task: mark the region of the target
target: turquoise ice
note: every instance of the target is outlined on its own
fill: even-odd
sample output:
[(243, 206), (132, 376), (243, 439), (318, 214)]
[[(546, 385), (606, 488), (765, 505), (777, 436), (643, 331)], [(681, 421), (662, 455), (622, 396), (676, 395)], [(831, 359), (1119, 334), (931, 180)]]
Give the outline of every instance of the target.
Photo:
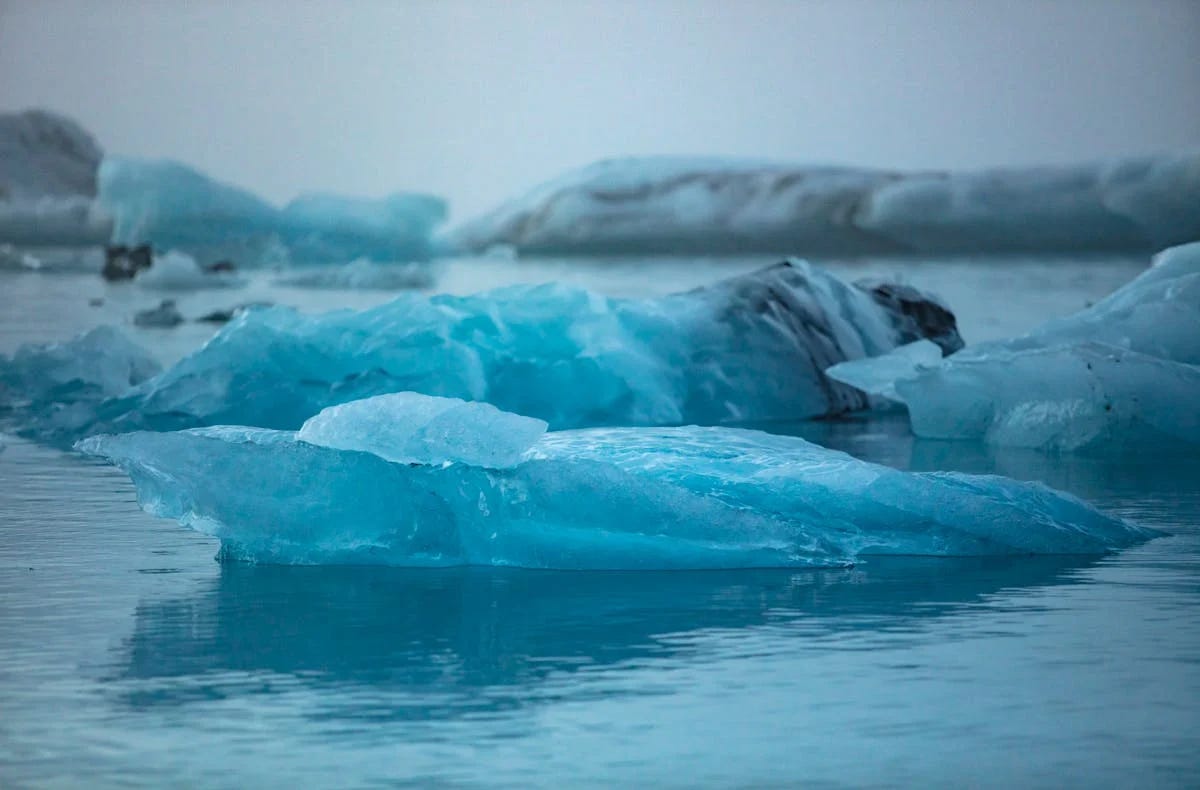
[(216, 424), (240, 424), (292, 430), (325, 407), (371, 396), (405, 391), (491, 403), (502, 409), (544, 420), (554, 429), (608, 425), (716, 424), (750, 420), (797, 419), (863, 408), (869, 403), (859, 391), (826, 379), (822, 370), (839, 361), (885, 353), (899, 344), (930, 336), (948, 350), (960, 347), (953, 315), (934, 298), (904, 287), (881, 284), (851, 286), (818, 267), (793, 261), (689, 292), (648, 299), (616, 299), (559, 284), (511, 287), (471, 296), (409, 294), (369, 311), (306, 315), (283, 307), (251, 311), (232, 321), (206, 345), (160, 375), (100, 407), (88, 433), (177, 429)]
[(875, 359), (843, 362), (827, 370), (832, 378), (906, 404), (916, 435), (944, 439), (978, 439), (994, 444), (1062, 451), (1108, 451), (1128, 445), (1154, 446), (1161, 450), (1194, 448), (1200, 444), (1200, 279), (1200, 242), (1165, 251), (1145, 273), (1103, 300), (1075, 315), (1047, 322), (1020, 338), (970, 347), (944, 359), (917, 344)]
[(379, 436), (379, 425), (395, 418), (400, 434), (429, 420), (414, 409), (412, 420), (383, 403), (368, 401), (323, 432), (321, 447), (292, 432), (233, 426), (90, 437), (76, 448), (108, 459), (130, 473), (144, 509), (221, 539), (223, 558), (286, 564), (360, 563), (415, 566), (498, 565), (563, 569), (651, 569), (845, 565), (871, 555), (1099, 554), (1145, 540), (1156, 534), (1102, 513), (1079, 500), (1037, 484), (949, 473), (907, 473), (868, 463), (796, 438), (733, 428), (602, 428), (548, 433), (531, 443), (527, 434), (513, 445), (511, 427), (476, 403), (467, 407), (478, 442), (527, 447), (502, 470), (468, 463), (456, 445), (428, 446), (425, 463), (413, 463)]
[(385, 262), (420, 260), (431, 256), (433, 230), (445, 219), (446, 207), (441, 199), (423, 194), (398, 193), (376, 200), (319, 194), (301, 196), (281, 209), (240, 188), (214, 180), (185, 165), (170, 161), (147, 161), (106, 157), (99, 167), (99, 203), (113, 219), (112, 242), (127, 245), (148, 243), (161, 250), (176, 249), (193, 256), (203, 265), (227, 258), (242, 266), (282, 262), (307, 263), (347, 263), (360, 257)]

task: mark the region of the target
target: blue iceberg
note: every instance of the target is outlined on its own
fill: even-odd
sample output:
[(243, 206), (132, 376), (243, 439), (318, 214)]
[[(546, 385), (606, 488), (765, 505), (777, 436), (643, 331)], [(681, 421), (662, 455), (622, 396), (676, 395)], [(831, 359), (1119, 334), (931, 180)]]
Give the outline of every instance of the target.
[(447, 206), (443, 200), (429, 195), (401, 193), (374, 200), (325, 194), (312, 194), (299, 197), (287, 204), (282, 211), (282, 238), (292, 260), (298, 262), (347, 262), (358, 259), (387, 263), (428, 259), (432, 254), (431, 235), (447, 216)]
[(548, 425), (542, 421), (502, 411), (488, 404), (402, 392), (377, 396), (326, 408), (303, 424), (297, 435), (300, 440), (315, 445), (339, 449), (369, 452), (396, 463), (434, 464), (446, 461), (495, 468), (503, 468), (516, 465), (524, 452), (546, 432)]
[(281, 210), (245, 190), (215, 181), (178, 162), (106, 158), (99, 167), (99, 202), (113, 219), (112, 243), (131, 246), (147, 242), (160, 250), (177, 249), (194, 257), (203, 266), (225, 259), (249, 266), (273, 263), (345, 263), (363, 257), (380, 261), (426, 260), (432, 253), (431, 233), (445, 218), (446, 204), (434, 196), (400, 193), (376, 200), (323, 195), (301, 196)]
[(321, 265), (300, 267), (289, 271), (274, 279), (276, 285), (299, 288), (394, 291), (428, 289), (435, 285), (439, 272), (438, 264), (434, 262), (377, 262), (364, 258), (358, 258), (344, 265), (334, 266)]
[[(394, 403), (367, 400), (332, 421), (318, 416), (297, 433), (235, 426), (97, 436), (81, 441), (76, 449), (109, 459), (131, 475), (144, 509), (220, 539), (222, 558), (283, 564), (498, 565), (562, 569), (659, 569), (845, 565), (873, 555), (964, 556), (1030, 554), (1099, 554), (1152, 538), (1155, 533), (1098, 512), (1081, 501), (1038, 484), (949, 473), (912, 474), (870, 464), (797, 438), (731, 428), (598, 428), (535, 435), (540, 425), (516, 437), (510, 415), (484, 411), (480, 404), (450, 406), (465, 415), (476, 446), (520, 452), (497, 468), (472, 464), (455, 444), (425, 443), (422, 463), (406, 447), (408, 433), (431, 422), (418, 397), (407, 414)], [(377, 429), (395, 418), (400, 442), (381, 439)], [(322, 446), (306, 441), (319, 421)]]
[[(643, 300), (610, 298), (558, 284), (512, 287), (467, 297), (407, 295), (363, 313), (344, 310), (313, 317), (280, 307), (252, 311), (237, 317), (197, 352), (121, 397), (102, 403), (86, 433), (179, 429), (216, 424), (239, 424), (292, 430), (326, 407), (377, 395), (403, 391), (492, 403), (500, 408), (544, 420), (554, 429), (608, 425), (718, 424), (750, 420), (797, 419), (863, 408), (870, 402), (859, 391), (827, 379), (822, 370), (836, 362), (884, 353), (901, 344), (928, 337), (948, 351), (962, 347), (953, 315), (935, 299), (905, 286), (871, 282), (852, 287), (826, 271), (801, 262), (789, 262), (690, 292)], [(39, 435), (36, 424), (23, 429)]]
[(898, 172), (840, 167), (798, 166), (766, 161), (661, 157), (608, 160), (565, 175), (447, 233), (447, 245), (477, 253), (502, 244), (524, 254), (578, 255), (674, 253), (702, 255), (757, 252), (828, 255), (956, 253), (1032, 251), (1153, 250), (1200, 239), (1200, 152), (1147, 157), (1092, 164), (961, 172)]
[(1105, 299), (1075, 315), (1048, 322), (1022, 337), (971, 347), (943, 359), (927, 346), (914, 345), (875, 359), (843, 362), (827, 370), (832, 378), (907, 405), (915, 434), (929, 438), (982, 440), (992, 444), (1062, 451), (1085, 451), (1133, 445), (1194, 450), (1200, 443), (1200, 264), (1200, 243), (1173, 248), (1159, 255), (1150, 269)]
[(0, 354), (0, 415), (19, 415), (22, 425), (36, 424), (42, 436), (76, 435), (95, 419), (96, 410), (104, 401), (123, 394), (160, 372), (161, 366), (149, 353), (112, 327), (101, 326), (66, 342), (21, 347), (10, 358)]

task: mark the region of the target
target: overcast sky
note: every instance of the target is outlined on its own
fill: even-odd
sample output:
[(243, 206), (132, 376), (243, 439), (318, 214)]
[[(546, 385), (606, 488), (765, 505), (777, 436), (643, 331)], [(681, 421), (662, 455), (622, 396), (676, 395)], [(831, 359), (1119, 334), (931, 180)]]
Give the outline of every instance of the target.
[(558, 172), (605, 156), (662, 153), (731, 155), (900, 167), (956, 167), (1077, 160), (1200, 145), (1200, 0), (857, 1), (703, 0), (499, 0), (151, 2), (85, 0), (0, 0), (0, 110), (42, 106), (68, 113), (90, 128), (110, 153), (178, 158), (279, 202), (313, 188), (372, 196), (406, 188), (448, 196), (457, 216), (475, 213)]

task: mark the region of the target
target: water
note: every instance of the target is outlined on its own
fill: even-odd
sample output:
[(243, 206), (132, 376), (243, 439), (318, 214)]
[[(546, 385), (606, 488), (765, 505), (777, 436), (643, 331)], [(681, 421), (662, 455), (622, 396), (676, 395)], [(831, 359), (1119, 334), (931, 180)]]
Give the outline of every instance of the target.
[[(1173, 535), (1106, 558), (878, 559), (849, 570), (806, 572), (607, 573), (256, 567), (216, 564), (216, 542), (140, 513), (129, 481), (113, 469), (12, 438), (0, 456), (0, 786), (589, 786), (623, 784), (674, 786), (1198, 786), (1200, 777), (1200, 459), (1062, 458), (912, 438), (902, 414), (863, 419), (775, 426), (898, 468), (963, 470), (1042, 480)], [(959, 311), (969, 340), (1010, 334), (1099, 297), (1135, 274), (1143, 260), (864, 264), (875, 272), (902, 269), (915, 284), (940, 288)], [(159, 298), (129, 286), (104, 285), (88, 274), (0, 274), (0, 351), (26, 340), (55, 340)], [(458, 261), (443, 271), (443, 287), (453, 290), (563, 274), (617, 294), (691, 286), (759, 261), (650, 266)], [(306, 308), (382, 301), (387, 293), (281, 290), (263, 276), (244, 291), (182, 295), (184, 313), (265, 296)], [(168, 358), (183, 353), (212, 330), (192, 325), (179, 331), (138, 330)], [(103, 308), (85, 307), (96, 290), (107, 294)]]

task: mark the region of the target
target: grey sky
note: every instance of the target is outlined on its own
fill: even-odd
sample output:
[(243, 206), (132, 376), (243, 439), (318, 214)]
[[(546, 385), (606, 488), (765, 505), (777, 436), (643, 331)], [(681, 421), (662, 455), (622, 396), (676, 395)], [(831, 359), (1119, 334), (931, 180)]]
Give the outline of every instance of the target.
[(279, 201), (311, 188), (374, 196), (398, 189), (426, 190), (449, 197), (457, 216), (471, 215), (559, 171), (606, 156), (657, 153), (718, 154), (901, 167), (949, 167), (1067, 161), (1200, 145), (1200, 4), (1197, 0), (893, 1), (599, 0), (426, 0), (407, 2), (161, 2), (0, 0), (0, 110), (42, 105), (76, 116), (114, 153), (178, 158)]

